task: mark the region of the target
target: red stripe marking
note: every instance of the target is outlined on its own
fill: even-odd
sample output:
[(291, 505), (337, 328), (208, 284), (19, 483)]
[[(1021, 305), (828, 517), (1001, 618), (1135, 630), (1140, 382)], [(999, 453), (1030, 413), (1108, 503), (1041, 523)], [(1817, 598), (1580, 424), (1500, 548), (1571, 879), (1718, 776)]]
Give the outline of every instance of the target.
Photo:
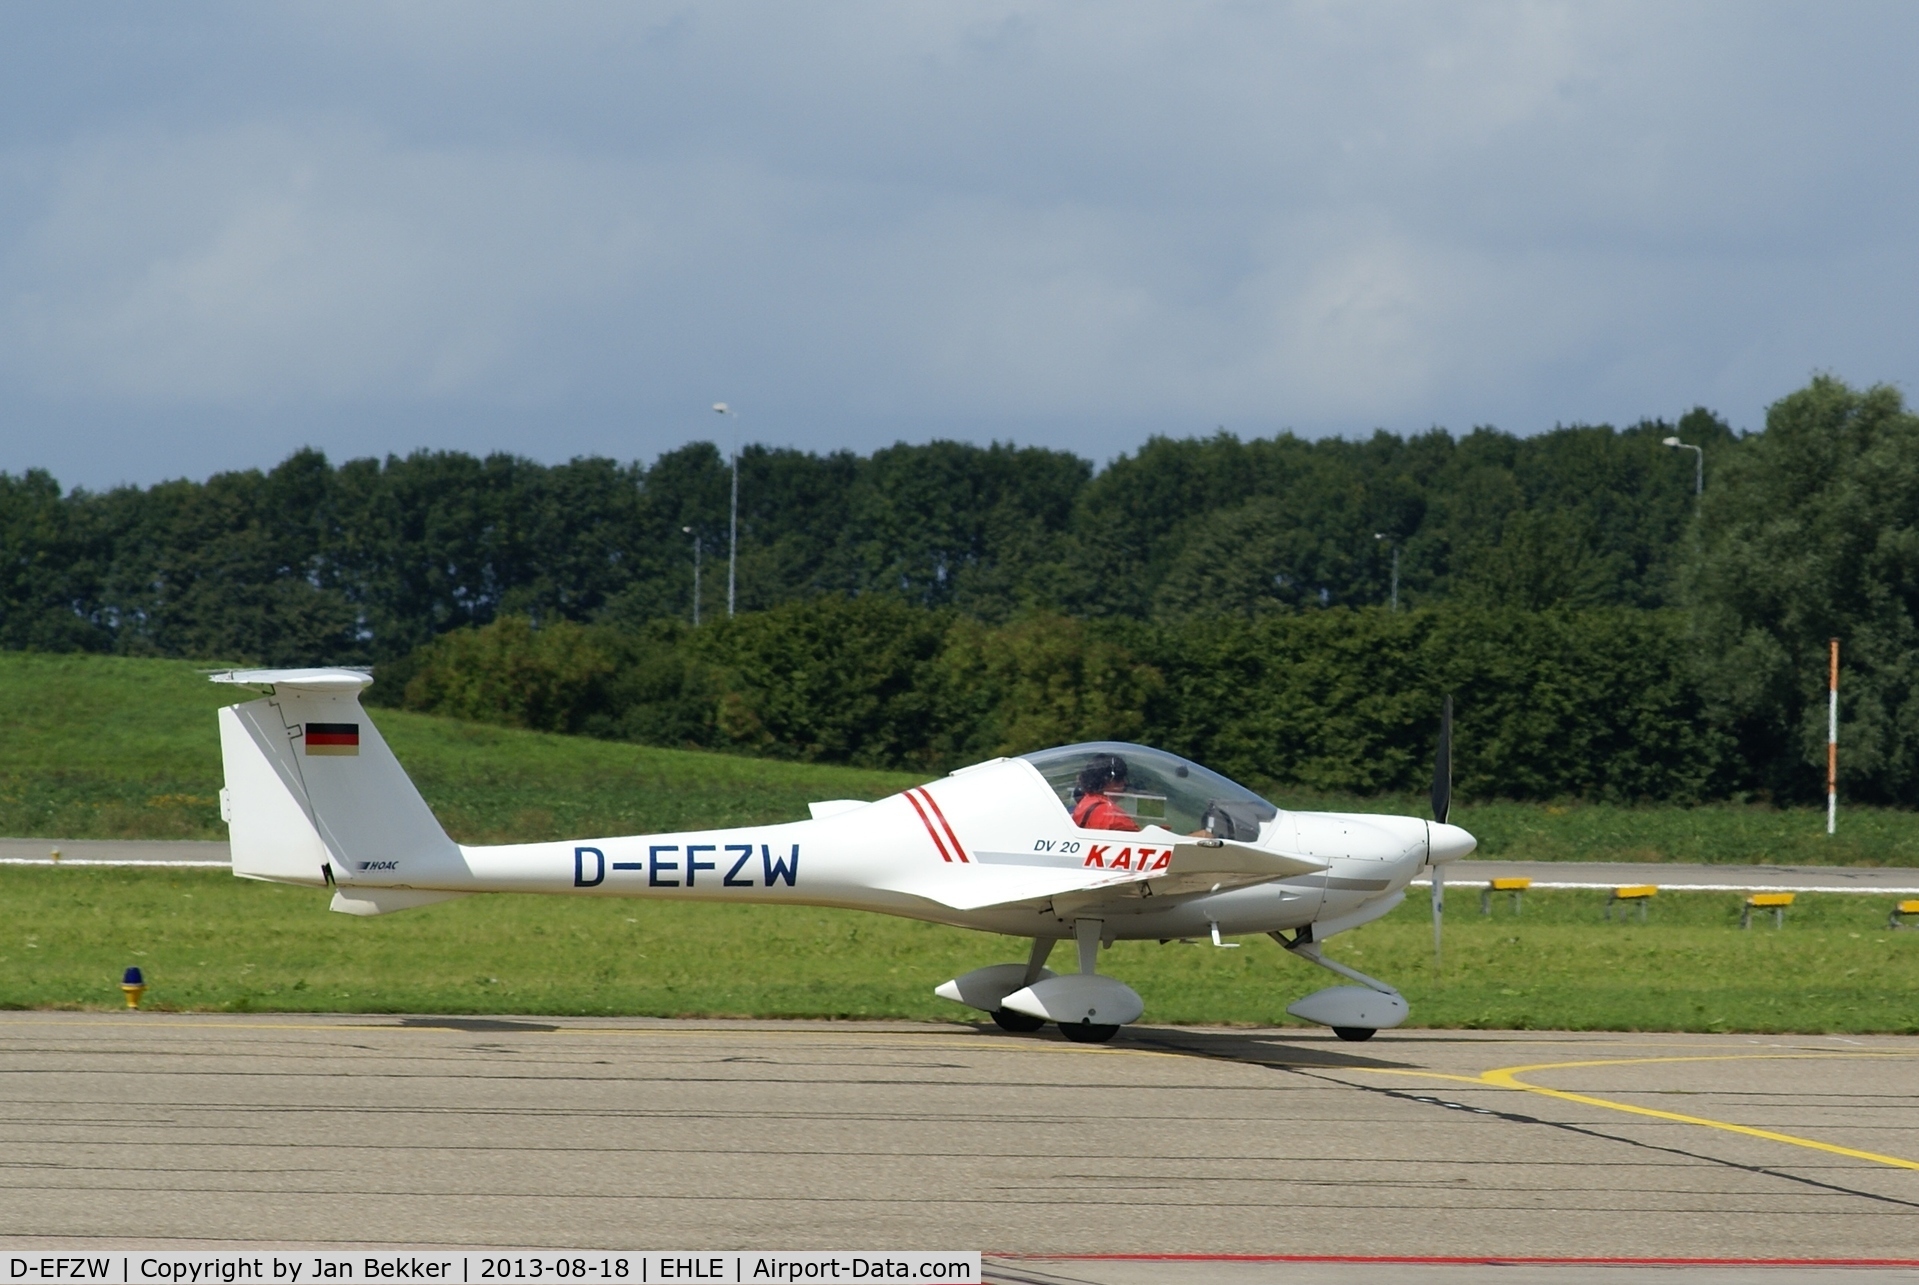
[(1013, 1258), (1027, 1262), (1399, 1262), (1445, 1266), (1502, 1266), (1506, 1264), (1553, 1264), (1557, 1266), (1598, 1266), (1602, 1268), (1919, 1268), (1919, 1258), (1598, 1258), (1551, 1258), (1537, 1254), (1325, 1254), (1037, 1254), (1015, 1250), (985, 1250), (983, 1258)]
[(357, 746), (359, 742), (358, 733), (353, 733), (308, 732), (306, 737), (307, 743), (317, 745), (350, 745)]
[(946, 817), (935, 799), (925, 787), (921, 787), (920, 792), (932, 808), (960, 861), (965, 864), (969, 859)]
[(909, 790), (903, 794), (918, 814), (926, 830), (944, 861), (950, 863), (952, 859), (934, 828), (925, 810), (915, 797), (913, 792)]

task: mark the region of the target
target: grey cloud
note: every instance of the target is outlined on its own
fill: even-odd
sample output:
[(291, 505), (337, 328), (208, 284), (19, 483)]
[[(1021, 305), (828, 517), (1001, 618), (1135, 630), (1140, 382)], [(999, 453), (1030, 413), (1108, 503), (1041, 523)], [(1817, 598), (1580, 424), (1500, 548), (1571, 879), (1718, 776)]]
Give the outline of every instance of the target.
[(696, 411), (722, 395), (751, 408), (750, 434), (821, 449), (942, 433), (1058, 443), (1103, 458), (1152, 432), (1403, 429), (1493, 422), (1517, 430), (1715, 405), (1743, 423), (1818, 366), (1861, 380), (1910, 378), (1913, 178), (1902, 164), (1916, 126), (1901, 59), (1919, 20), (1900, 6), (1609, 5), (414, 5), (113, 9), (114, 24), (34, 14), (1, 43), (0, 241), (1, 468), (44, 464), (87, 484), (268, 462), (307, 440), (337, 453), (443, 445), (560, 457), (580, 451), (654, 452), (710, 428)]

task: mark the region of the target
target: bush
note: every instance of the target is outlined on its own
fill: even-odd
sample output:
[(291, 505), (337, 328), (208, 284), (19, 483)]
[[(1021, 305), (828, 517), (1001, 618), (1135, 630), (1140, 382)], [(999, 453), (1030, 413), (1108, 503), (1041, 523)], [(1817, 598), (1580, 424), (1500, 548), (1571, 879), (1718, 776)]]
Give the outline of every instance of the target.
[(403, 703), (417, 709), (541, 729), (825, 762), (934, 770), (1079, 740), (1126, 739), (1158, 744), (1255, 783), (1354, 793), (1422, 790), (1428, 783), (1442, 695), (1457, 698), (1457, 785), (1465, 797), (1701, 800), (1728, 788), (1731, 740), (1707, 727), (1684, 661), (1684, 622), (1677, 614), (1611, 609), (1575, 612), (1335, 610), (1135, 627), (1035, 614), (998, 626), (881, 597), (809, 600), (703, 627), (655, 626), (637, 633), (513, 618), (443, 637), (410, 658)]
[(526, 617), (506, 617), (486, 627), (452, 632), (423, 648), (404, 683), (402, 702), (407, 706), (462, 718), (546, 731), (577, 732), (608, 709), (610, 679), (622, 667), (613, 651), (590, 629), (561, 620), (537, 630)]

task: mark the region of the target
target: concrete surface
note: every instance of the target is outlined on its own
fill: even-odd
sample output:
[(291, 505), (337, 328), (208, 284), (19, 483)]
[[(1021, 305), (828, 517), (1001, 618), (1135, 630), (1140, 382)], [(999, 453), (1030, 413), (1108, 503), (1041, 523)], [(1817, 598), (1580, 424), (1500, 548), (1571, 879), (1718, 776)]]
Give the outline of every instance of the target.
[[(977, 1248), (994, 1255), (1161, 1253), (1919, 1260), (1919, 1039), (1391, 1031), (1358, 1046), (1316, 1032), (1132, 1028), (1104, 1047), (955, 1024), (0, 1013), (0, 1247), (107, 1242), (173, 1247), (230, 1243), (668, 1248)], [(1618, 1280), (1618, 1268), (1571, 1264), (1491, 1269), (1428, 1264), (1167, 1263), (996, 1257), (1002, 1280), (1141, 1281)]]

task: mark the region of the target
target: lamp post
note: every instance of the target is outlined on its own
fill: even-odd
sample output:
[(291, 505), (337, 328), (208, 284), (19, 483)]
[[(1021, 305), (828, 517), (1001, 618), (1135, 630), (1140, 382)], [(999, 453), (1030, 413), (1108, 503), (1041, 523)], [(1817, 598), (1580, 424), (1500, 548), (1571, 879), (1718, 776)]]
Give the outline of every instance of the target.
[[(1396, 613), (1398, 596), (1400, 548), (1395, 540), (1389, 546), (1391, 550), (1391, 574), (1390, 611)], [(1386, 533), (1375, 533), (1375, 541), (1388, 540)]]
[(1670, 448), (1694, 451), (1696, 456), (1695, 497), (1703, 494), (1703, 447), (1687, 444), (1675, 435), (1662, 439), (1662, 444)]
[(1827, 794), (1828, 806), (1827, 833), (1832, 836), (1836, 831), (1837, 735), (1838, 725), (1839, 639), (1833, 637), (1830, 641), (1828, 754), (1827, 769)]
[(730, 458), (731, 472), (731, 497), (727, 600), (727, 612), (729, 619), (735, 615), (737, 550), (738, 474), (738, 441), (737, 414), (730, 409), (727, 403), (722, 402), (713, 404), (713, 411), (733, 420), (733, 438)]
[(699, 535), (691, 525), (682, 527), (683, 532), (693, 535), (694, 566), (692, 615), (693, 623), (696, 627), (700, 624), (701, 572), (702, 541)]

